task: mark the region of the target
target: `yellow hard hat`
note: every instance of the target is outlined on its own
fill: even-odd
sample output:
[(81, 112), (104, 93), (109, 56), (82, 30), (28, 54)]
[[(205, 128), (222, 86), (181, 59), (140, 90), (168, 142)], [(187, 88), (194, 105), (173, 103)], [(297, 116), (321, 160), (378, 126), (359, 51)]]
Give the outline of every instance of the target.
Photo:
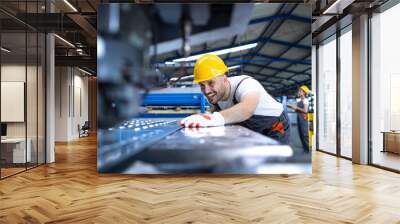
[(310, 89), (305, 85), (303, 85), (299, 88), (303, 91), (305, 91), (303, 92), (307, 95), (310, 91)]
[(218, 56), (213, 54), (208, 54), (201, 56), (197, 61), (194, 67), (194, 82), (197, 83), (204, 81), (209, 80), (217, 76), (224, 75), (228, 70), (227, 66), (225, 64), (222, 59)]

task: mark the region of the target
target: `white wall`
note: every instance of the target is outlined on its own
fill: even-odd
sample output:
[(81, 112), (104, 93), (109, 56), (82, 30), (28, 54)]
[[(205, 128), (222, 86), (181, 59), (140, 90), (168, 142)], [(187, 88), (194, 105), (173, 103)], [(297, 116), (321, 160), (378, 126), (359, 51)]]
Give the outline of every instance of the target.
[(1, 77), (2, 81), (20, 81), (25, 82), (25, 64), (23, 65), (14, 64), (11, 64), (7, 65), (2, 65), (1, 68)]
[[(1, 81), (18, 81), (25, 82), (25, 65), (22, 65), (15, 64), (11, 65), (2, 65), (1, 68)], [(12, 123), (7, 123), (7, 137), (25, 137), (25, 123), (23, 122), (10, 122)], [(1, 108), (1, 110), (7, 110), (7, 108)]]
[(55, 136), (55, 141), (68, 141), (79, 138), (78, 124), (83, 125), (85, 121), (88, 121), (88, 78), (81, 72), (78, 69), (70, 67), (56, 67), (56, 75), (55, 108), (55, 127), (56, 131)]
[(68, 94), (69, 90), (68, 90), (70, 82), (70, 79), (67, 67), (56, 67), (55, 70), (55, 141), (68, 141), (68, 119), (69, 115), (68, 106), (69, 108), (68, 102), (69, 98)]
[[(74, 106), (75, 114), (72, 126), (74, 127), (72, 131), (74, 136), (78, 136), (78, 129), (76, 128), (78, 124), (83, 125), (85, 121), (88, 121), (88, 78), (87, 76), (75, 75), (74, 79), (75, 93), (74, 91), (75, 97), (74, 95), (75, 103), (75, 108)], [(82, 74), (84, 73), (79, 73)]]
[[(28, 138), (30, 133), (30, 126), (34, 130), (36, 136), (36, 127), (37, 117), (36, 110), (37, 104), (36, 81), (36, 66), (29, 66), (25, 67), (25, 65), (11, 64), (6, 64), (1, 66), (1, 81), (4, 82), (11, 81), (26, 82), (25, 78), (27, 69), (28, 84), (27, 91), (27, 109), (28, 131)], [(7, 122), (7, 133), (8, 137), (25, 137), (25, 122)], [(1, 108), (1, 110), (6, 110), (9, 108)]]
[[(45, 125), (44, 116), (44, 86), (42, 68), (41, 66), (38, 67), (29, 65), (13, 63), (15, 64), (3, 64), (1, 67), (1, 82), (13, 82), (17, 81), (26, 83), (26, 105), (22, 109), (24, 114), (26, 109), (27, 120), (23, 122), (7, 122), (7, 138), (25, 138), (25, 134), (30, 141), (31, 154), (34, 162), (36, 162), (36, 158), (38, 158), (40, 163), (44, 163), (44, 133), (44, 123)], [(10, 108), (1, 108), (2, 111), (6, 110), (10, 110)], [(38, 157), (36, 153), (40, 153)], [(6, 111), (9, 113), (13, 111)], [(1, 97), (7, 97), (6, 95)]]

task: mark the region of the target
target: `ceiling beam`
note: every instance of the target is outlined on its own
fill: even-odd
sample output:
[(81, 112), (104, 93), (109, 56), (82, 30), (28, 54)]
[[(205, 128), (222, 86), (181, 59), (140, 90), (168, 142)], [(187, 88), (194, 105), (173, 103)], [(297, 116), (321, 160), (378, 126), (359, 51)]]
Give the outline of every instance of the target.
[[(285, 62), (295, 64), (311, 65), (311, 61), (309, 60), (301, 59), (303, 60), (291, 59), (281, 57), (277, 57), (269, 55), (257, 53), (253, 53), (255, 54), (246, 54), (229, 58), (226, 58), (225, 61), (230, 61), (238, 59), (240, 60), (244, 58), (251, 57), (251, 58), (256, 57), (268, 59), (265, 61), (270, 61), (270, 63), (275, 62)], [(249, 60), (250, 62), (254, 60)], [(256, 61), (255, 59), (254, 61)]]
[(299, 81), (292, 79), (285, 78), (279, 77), (273, 77), (265, 74), (243, 70), (244, 73), (246, 73), (260, 77), (259, 81), (266, 81), (274, 83), (281, 83), (281, 81), (269, 81), (272, 79), (284, 80), (291, 81), (296, 83)]
[[(238, 35), (236, 35), (232, 38), (231, 45), (235, 45), (235, 43), (238, 37)], [(229, 58), (231, 54), (232, 53), (228, 53), (226, 56), (226, 58)]]
[[(282, 68), (283, 69), (287, 69), (291, 67), (293, 65), (291, 64), (288, 65)], [(307, 55), (301, 59), (303, 59), (303, 60), (311, 56), (312, 55)], [(279, 74), (279, 71), (278, 71), (274, 73), (273, 76), (275, 76)], [(307, 70), (311, 69), (311, 66), (307, 69)]]
[[(287, 19), (283, 19), (279, 20), (273, 20), (273, 22), (269, 23), (267, 27), (264, 30), (259, 36), (258, 38), (264, 38), (271, 39), (274, 34), (278, 31), (285, 21)], [(274, 15), (285, 14), (290, 14), (294, 11), (297, 6), (297, 4), (283, 4), (276, 14)], [(267, 42), (263, 42), (263, 43), (259, 45), (255, 48), (250, 51), (253, 53), (258, 53), (264, 47)]]
[[(311, 77), (311, 74), (303, 72), (304, 71), (296, 71), (288, 69), (277, 68), (270, 66), (257, 64), (251, 63), (243, 63), (246, 65), (253, 66), (266, 69), (273, 70), (277, 71), (282, 72), (292, 73), (297, 75), (298, 74), (305, 74)], [(308, 67), (306, 71), (310, 70), (312, 68)]]
[(75, 66), (88, 67), (95, 71), (96, 69), (97, 63), (97, 59), (93, 57), (87, 56), (55, 56), (55, 65), (58, 66)]
[[(311, 50), (311, 46), (309, 46), (301, 44), (297, 44), (289, 42), (262, 37), (256, 39), (236, 44), (230, 44), (225, 46), (208, 49), (204, 49), (199, 51), (193, 52), (192, 52), (190, 56), (207, 53), (220, 50), (236, 47), (249, 44), (256, 43), (262, 43), (269, 42), (275, 44), (276, 44), (287, 47), (296, 48), (306, 50)], [(179, 56), (176, 56), (165, 59), (165, 61), (170, 61), (181, 57)]]
[(291, 85), (287, 87), (278, 89), (270, 92), (273, 95), (279, 95), (277, 94), (284, 95), (290, 95), (291, 90), (292, 91), (296, 91), (299, 87), (299, 86), (304, 85), (311, 85), (311, 80), (304, 80), (306, 81), (302, 81), (295, 85)]
[(272, 21), (280, 19), (285, 20), (291, 20), (304, 23), (311, 23), (311, 17), (305, 17), (288, 14), (277, 14), (275, 15), (262, 17), (254, 19), (252, 19), (249, 23), (249, 25), (263, 23)]

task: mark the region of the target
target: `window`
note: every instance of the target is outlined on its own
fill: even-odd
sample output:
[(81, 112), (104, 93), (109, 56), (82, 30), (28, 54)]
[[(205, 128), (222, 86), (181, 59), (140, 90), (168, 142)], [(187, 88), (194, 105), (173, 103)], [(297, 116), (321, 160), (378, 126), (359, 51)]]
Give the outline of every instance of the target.
[[(28, 27), (14, 18), (1, 12), (0, 15), (4, 21), (9, 21), (9, 23), (0, 23), (0, 43), (1, 47), (0, 68), (0, 86), (1, 94), (0, 103), (2, 134), (2, 138), (0, 146), (0, 178), (4, 178), (37, 166), (45, 162), (45, 70), (44, 68), (46, 55), (45, 50), (45, 35), (37, 30)], [(29, 13), (37, 13), (41, 12), (44, 1), (37, 1), (33, 2), (17, 2), (21, 15), (26, 12)], [(15, 6), (14, 2), (1, 2), (0, 6)]]
[[(372, 69), (371, 78), (371, 109), (370, 113), (371, 119), (372, 161), (373, 164), (386, 167), (393, 169), (400, 170), (400, 132), (396, 133), (390, 131), (400, 131), (400, 101), (398, 98), (400, 95), (400, 66), (398, 53), (400, 52), (400, 45), (397, 43), (400, 38), (400, 32), (396, 28), (400, 19), (400, 4), (399, 4), (379, 14), (375, 14), (371, 20), (372, 37), (371, 38), (372, 43), (371, 50)], [(385, 134), (387, 138), (384, 140)]]
[(341, 156), (351, 158), (352, 156), (352, 96), (352, 37), (351, 26), (349, 26), (343, 30), (340, 39), (340, 136), (340, 151)]
[(318, 131), (317, 135), (318, 141), (318, 149), (324, 151), (332, 153), (336, 153), (336, 83), (336, 43), (335, 36), (332, 36), (327, 42), (320, 45), (318, 49), (318, 112)]

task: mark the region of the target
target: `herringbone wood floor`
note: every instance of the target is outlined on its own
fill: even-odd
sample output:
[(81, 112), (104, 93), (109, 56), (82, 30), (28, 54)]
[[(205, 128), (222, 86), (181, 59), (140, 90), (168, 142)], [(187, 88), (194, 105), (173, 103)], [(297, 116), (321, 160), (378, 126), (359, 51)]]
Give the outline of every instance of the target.
[(366, 166), (352, 165), (350, 161), (336, 158), (332, 156), (317, 152), (313, 155), (313, 175), (275, 176), (155, 176), (101, 175), (96, 173), (96, 139), (92, 137), (67, 144), (57, 144), (56, 151), (57, 163), (40, 167), (7, 179), (0, 181), (0, 223), (178, 223), (374, 223), (400, 223), (400, 175), (375, 168)]

